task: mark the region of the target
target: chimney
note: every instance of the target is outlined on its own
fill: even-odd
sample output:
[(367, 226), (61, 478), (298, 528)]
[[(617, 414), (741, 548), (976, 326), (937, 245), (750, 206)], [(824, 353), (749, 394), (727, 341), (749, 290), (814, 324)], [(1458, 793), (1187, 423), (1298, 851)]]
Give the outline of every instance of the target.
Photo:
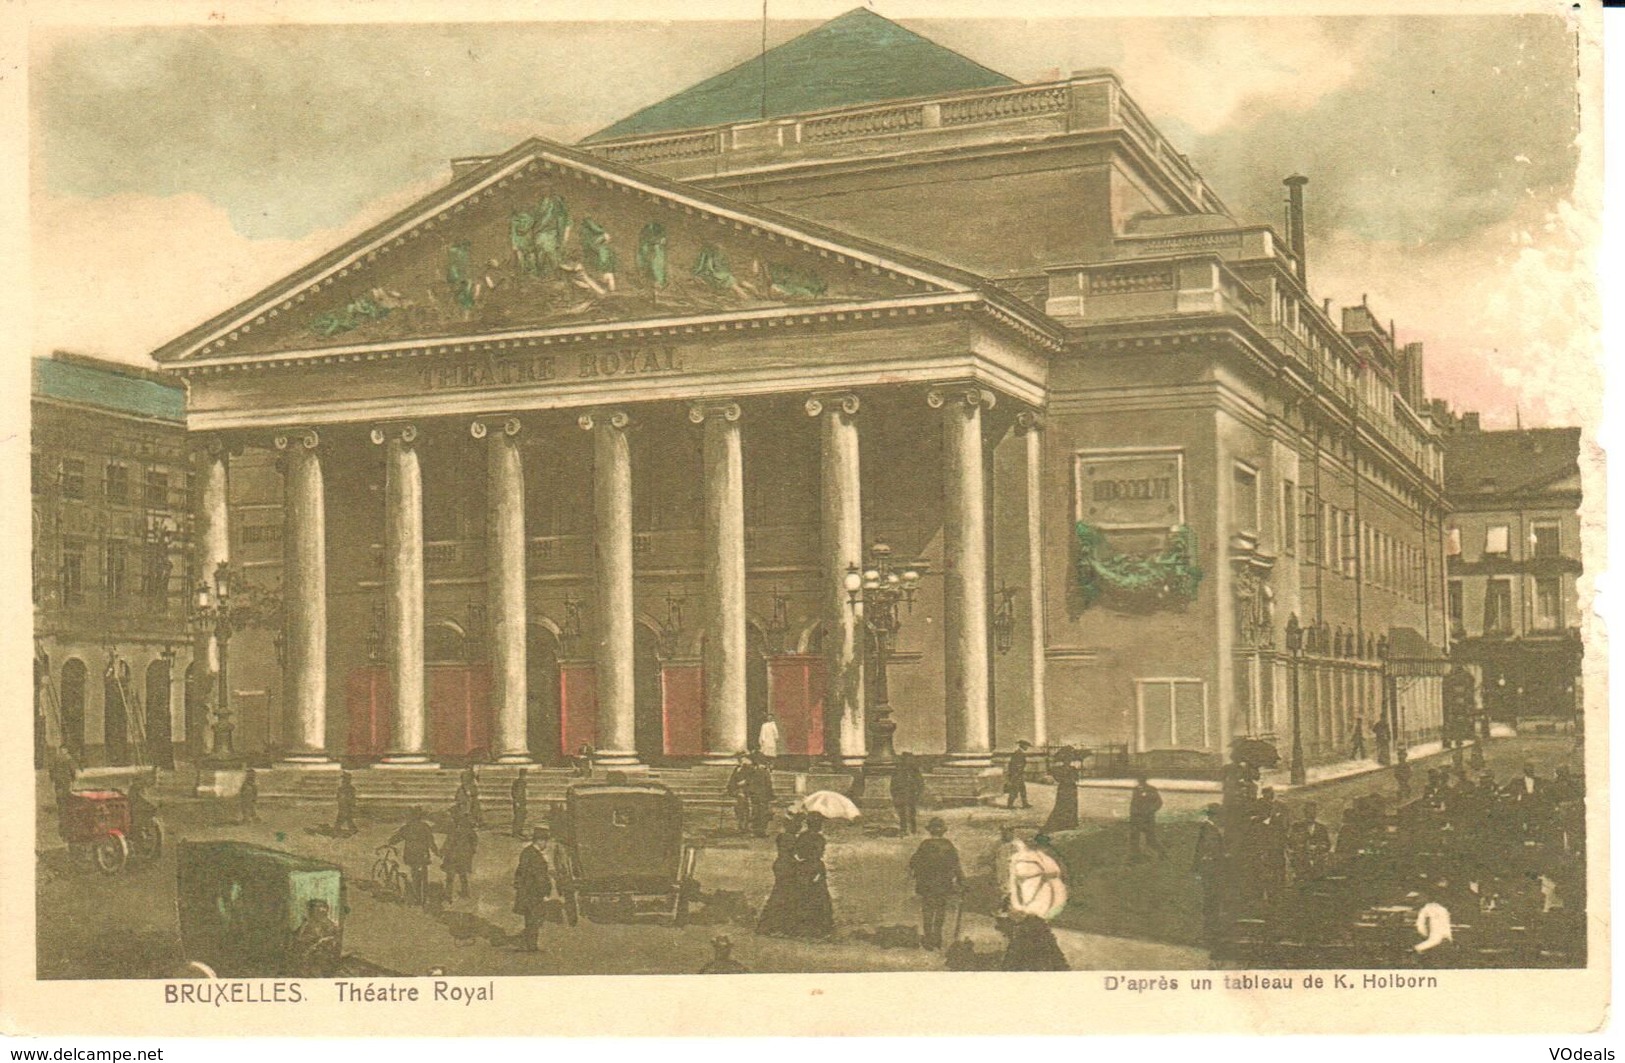
[(1476, 433), (1480, 431), (1480, 414), (1477, 412), (1464, 412), (1461, 416), (1461, 427), (1463, 431)]
[(1297, 263), (1297, 275), (1300, 282), (1307, 289), (1305, 248), (1303, 187), (1308, 183), (1308, 177), (1295, 174), (1283, 179), (1289, 191), (1288, 214), (1288, 240)]

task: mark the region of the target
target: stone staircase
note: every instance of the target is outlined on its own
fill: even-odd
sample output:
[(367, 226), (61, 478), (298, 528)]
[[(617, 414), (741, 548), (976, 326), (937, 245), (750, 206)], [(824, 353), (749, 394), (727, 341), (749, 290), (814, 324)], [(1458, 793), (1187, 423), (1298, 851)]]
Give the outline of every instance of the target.
[[(375, 768), (352, 770), (351, 777), (362, 811), (376, 816), (381, 809), (404, 813), (407, 808), (420, 807), (433, 815), (453, 806), (461, 775), (460, 769), (427, 767), (408, 769)], [(734, 802), (724, 791), (730, 767), (701, 765), (653, 768), (630, 775), (631, 780), (657, 782), (668, 787), (682, 799), (691, 831), (732, 831)], [(335, 806), (339, 772), (273, 768), (256, 772), (261, 800), (294, 799), (303, 803)], [(586, 781), (569, 767), (527, 766), (528, 802), (532, 820), (545, 816), (551, 802), (563, 802), (568, 786)], [(482, 765), (479, 770), (480, 803), (486, 822), (496, 824), (509, 821), (511, 787), (519, 769), (509, 765)], [(820, 789), (846, 790), (846, 777), (784, 771), (774, 771), (775, 805), (788, 806), (797, 795)], [(857, 800), (866, 824), (891, 826), (896, 820), (885, 789)], [(608, 772), (599, 768), (590, 781), (603, 783)], [(962, 800), (958, 785), (953, 785), (952, 804)], [(928, 780), (928, 791), (937, 792)]]

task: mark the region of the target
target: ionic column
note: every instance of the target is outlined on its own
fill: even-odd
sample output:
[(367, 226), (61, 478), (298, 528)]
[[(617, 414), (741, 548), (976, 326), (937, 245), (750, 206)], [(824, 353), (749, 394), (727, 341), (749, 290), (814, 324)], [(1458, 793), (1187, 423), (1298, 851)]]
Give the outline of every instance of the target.
[[(230, 562), (228, 473), (229, 449), (221, 439), (207, 439), (199, 452), (198, 581), (212, 587), (218, 567)], [(201, 703), (211, 711), (218, 709), (217, 679), (221, 664), (220, 646), (211, 626), (198, 637), (194, 652), (203, 669), (196, 681), (201, 688), (195, 691)], [(188, 722), (196, 730), (201, 740), (203, 753), (213, 753), (213, 730), (206, 711), (202, 720)]]
[(627, 412), (606, 410), (580, 416), (579, 425), (592, 433), (594, 448), (594, 491), (596, 582), (596, 627), (598, 638), (595, 676), (597, 707), (596, 763), (621, 770), (638, 764), (635, 740), (634, 593), (631, 455), (627, 431), (632, 420)]
[(1032, 703), (1032, 743), (1040, 748), (1047, 744), (1047, 638), (1043, 567), (1043, 452), (1042, 421), (1037, 413), (1028, 411), (1017, 415), (1016, 430), (1025, 443), (1026, 515), (1026, 564), (1027, 612), (1030, 619), (1029, 646), (1029, 686)]
[(950, 764), (979, 767), (990, 765), (989, 674), (989, 618), (986, 492), (982, 411), (993, 406), (993, 393), (971, 385), (934, 390), (927, 395), (930, 406), (943, 410), (946, 505), (944, 514), (945, 592), (944, 622), (948, 752)]
[(374, 428), (370, 436), (375, 444), (386, 446), (385, 507), (386, 626), (385, 651), (391, 667), (393, 694), (391, 751), (383, 759), (386, 764), (427, 764), (427, 712), (424, 669), (424, 572), (422, 518), (423, 507), (421, 470), (415, 446), (418, 430), (415, 425), (408, 424)]
[(747, 747), (747, 630), (743, 474), (739, 419), (742, 413), (736, 402), (691, 406), (690, 421), (704, 426), (703, 455), (705, 490), (705, 633), (704, 664), (706, 704), (703, 732), (704, 755), (713, 762), (726, 763)]
[(326, 579), (324, 482), (316, 431), (306, 429), (275, 435), (274, 444), (285, 456), (284, 505), (284, 761), (293, 764), (329, 763), (326, 748), (327, 583)]
[(862, 616), (850, 603), (842, 581), (849, 565), (863, 563), (859, 437), (855, 417), (861, 405), (857, 395), (849, 394), (808, 399), (805, 410), (821, 420), (821, 547), (826, 597), (824, 605), (825, 647), (828, 664), (825, 710), (832, 713), (838, 753), (843, 764), (861, 767), (867, 755), (862, 627)]
[(473, 421), (469, 429), (474, 439), (488, 439), (487, 476), (487, 586), (492, 676), (491, 703), (495, 718), (494, 749), (498, 763), (531, 763), (527, 716), (526, 555), (523, 467), (518, 442), (521, 423), (515, 416)]

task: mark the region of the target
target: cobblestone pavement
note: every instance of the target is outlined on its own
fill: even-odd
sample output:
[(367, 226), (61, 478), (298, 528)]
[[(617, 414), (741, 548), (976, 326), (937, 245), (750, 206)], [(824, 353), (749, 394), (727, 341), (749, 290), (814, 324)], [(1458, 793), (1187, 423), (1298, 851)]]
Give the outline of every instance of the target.
[[(262, 801), (260, 824), (237, 825), (226, 803), (178, 796), (179, 777), (168, 776), (159, 795), (171, 839), (237, 839), (280, 848), (344, 866), (350, 887), (345, 950), (390, 971), (420, 975), (438, 967), (450, 974), (679, 973), (697, 972), (711, 955), (710, 938), (725, 932), (734, 942), (734, 956), (754, 972), (940, 969), (940, 955), (907, 948), (883, 948), (870, 940), (877, 927), (918, 924), (918, 908), (906, 876), (906, 860), (917, 842), (849, 826), (834, 826), (827, 857), (839, 928), (834, 942), (810, 943), (760, 937), (753, 933), (754, 916), (771, 884), (772, 840), (724, 836), (707, 840), (697, 873), (706, 902), (686, 928), (583, 922), (574, 929), (549, 924), (540, 954), (514, 952), (507, 940), (521, 922), (511, 912), (511, 878), (520, 844), (498, 823), (482, 832), (470, 898), (433, 913), (384, 899), (368, 887), (376, 849), (398, 826), (394, 819), (363, 818), (359, 834), (346, 838), (326, 834), (332, 807), (294, 801)], [(105, 877), (72, 860), (57, 836), (52, 800), (42, 781), (38, 831), (41, 873), (37, 891), (41, 977), (166, 977), (183, 966), (176, 924), (173, 845), (160, 863)], [(1109, 920), (1111, 934), (1058, 930), (1063, 949), (1077, 969), (1146, 970), (1206, 967), (1206, 951), (1137, 931), (1135, 875), (1123, 875), (1124, 897), (1094, 896), (1090, 903), (1121, 906), (1126, 914)], [(1009, 824), (1028, 834), (1041, 824), (1053, 799), (1053, 787), (1032, 785), (1033, 809), (1009, 811), (993, 805), (942, 812), (971, 875), (986, 867), (1000, 827)], [(1561, 762), (1577, 767), (1572, 738), (1500, 739), (1489, 747), (1489, 768), (1506, 779), (1527, 759), (1544, 775)], [(1344, 804), (1364, 792), (1395, 789), (1391, 770), (1324, 782), (1294, 793), (1288, 803), (1316, 800), (1334, 824)], [(1080, 794), (1084, 832), (1122, 830), (1128, 791), (1087, 789)], [(1195, 819), (1213, 794), (1168, 793), (1163, 818), (1172, 828)], [(988, 916), (967, 911), (962, 930), (984, 953), (997, 950), (1000, 940)], [(1450, 763), (1447, 757), (1415, 762), (1417, 787), (1430, 767)]]

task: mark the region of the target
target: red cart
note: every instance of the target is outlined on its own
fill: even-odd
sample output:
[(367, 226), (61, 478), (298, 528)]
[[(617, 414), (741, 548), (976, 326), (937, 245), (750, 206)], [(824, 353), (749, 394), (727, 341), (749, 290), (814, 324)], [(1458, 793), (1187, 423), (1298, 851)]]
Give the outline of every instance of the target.
[(156, 860), (162, 848), (162, 829), (156, 818), (133, 826), (129, 799), (122, 791), (70, 791), (59, 811), (59, 833), (69, 846), (70, 854), (76, 858), (88, 857), (98, 869), (107, 874), (115, 874), (122, 870), (132, 855), (139, 859)]

